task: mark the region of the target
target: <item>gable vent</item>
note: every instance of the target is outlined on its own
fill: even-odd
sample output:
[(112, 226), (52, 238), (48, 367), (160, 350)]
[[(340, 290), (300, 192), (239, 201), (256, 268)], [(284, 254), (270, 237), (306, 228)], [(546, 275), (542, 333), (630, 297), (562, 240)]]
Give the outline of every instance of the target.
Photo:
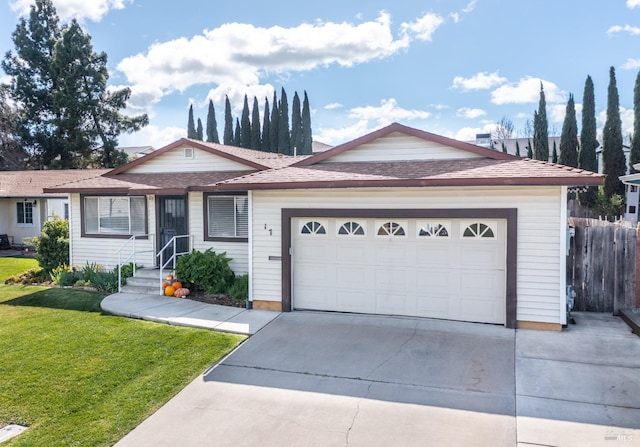
[(192, 148), (184, 148), (184, 158), (187, 159), (193, 159), (194, 157), (194, 149)]

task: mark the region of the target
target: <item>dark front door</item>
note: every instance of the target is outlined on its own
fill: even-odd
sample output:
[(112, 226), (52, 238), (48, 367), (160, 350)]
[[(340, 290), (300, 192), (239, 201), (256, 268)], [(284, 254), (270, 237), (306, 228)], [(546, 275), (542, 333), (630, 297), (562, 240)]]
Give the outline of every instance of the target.
[[(159, 251), (175, 236), (188, 235), (187, 204), (186, 196), (157, 196), (157, 224), (158, 246)], [(187, 237), (176, 239), (176, 253), (182, 253), (187, 252), (189, 248), (189, 239)], [(173, 245), (171, 245), (163, 251), (163, 258), (165, 262), (173, 253)]]

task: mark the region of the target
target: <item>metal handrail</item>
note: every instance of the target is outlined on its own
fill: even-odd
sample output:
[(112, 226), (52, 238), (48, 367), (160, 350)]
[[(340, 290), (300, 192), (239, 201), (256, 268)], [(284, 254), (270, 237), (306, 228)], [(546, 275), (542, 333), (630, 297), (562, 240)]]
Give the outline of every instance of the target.
[[(118, 258), (118, 291), (120, 294), (122, 283), (122, 276), (121, 269), (123, 265), (127, 263), (132, 261), (133, 265), (133, 274), (135, 277), (136, 269), (136, 255), (144, 253), (153, 253), (155, 249), (148, 250), (136, 251), (135, 246), (135, 241), (139, 238), (143, 238), (150, 239), (155, 246), (153, 235), (151, 234), (144, 234), (142, 235), (133, 235), (119, 248), (117, 252)], [(122, 260), (123, 251), (131, 242), (132, 248), (131, 254), (123, 261)]]
[[(156, 255), (156, 257), (159, 257), (159, 266), (160, 272), (159, 276), (160, 292), (162, 295), (164, 291), (162, 285), (164, 276), (163, 273), (164, 268), (172, 262), (176, 263), (175, 262), (180, 255), (187, 254), (192, 251), (193, 241), (193, 236), (186, 234), (188, 235), (178, 235), (174, 236), (160, 249)], [(188, 238), (188, 247), (187, 251), (177, 252), (177, 239)], [(172, 253), (170, 257), (164, 262), (164, 251), (170, 247), (172, 248)]]

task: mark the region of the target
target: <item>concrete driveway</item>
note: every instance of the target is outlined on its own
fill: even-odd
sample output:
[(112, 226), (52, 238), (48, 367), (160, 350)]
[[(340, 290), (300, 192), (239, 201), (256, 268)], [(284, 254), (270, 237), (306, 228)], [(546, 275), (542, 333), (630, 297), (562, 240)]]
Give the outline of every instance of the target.
[(455, 445), (467, 446), (590, 445), (623, 446), (640, 444), (640, 340), (616, 317), (577, 315), (578, 325), (562, 333), (509, 330), (498, 326), (420, 319), (305, 312), (282, 314), (220, 363), (195, 380), (166, 405), (119, 442), (116, 446), (372, 446)]

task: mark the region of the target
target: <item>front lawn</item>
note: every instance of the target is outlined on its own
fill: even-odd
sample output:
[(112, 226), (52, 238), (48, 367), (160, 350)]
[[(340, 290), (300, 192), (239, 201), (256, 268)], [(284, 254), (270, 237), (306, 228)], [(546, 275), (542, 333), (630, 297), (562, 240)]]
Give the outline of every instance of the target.
[(8, 447), (25, 446), (111, 446), (205, 370), (243, 341), (244, 337), (189, 328), (183, 328), (101, 314), (99, 303), (104, 295), (94, 292), (52, 288), (1, 285), (0, 290), (0, 419), (0, 427), (12, 423), (30, 426), (27, 431), (3, 445)]
[(3, 283), (7, 277), (21, 273), (29, 269), (36, 268), (39, 266), (38, 262), (35, 258), (29, 257), (0, 257), (0, 283)]

